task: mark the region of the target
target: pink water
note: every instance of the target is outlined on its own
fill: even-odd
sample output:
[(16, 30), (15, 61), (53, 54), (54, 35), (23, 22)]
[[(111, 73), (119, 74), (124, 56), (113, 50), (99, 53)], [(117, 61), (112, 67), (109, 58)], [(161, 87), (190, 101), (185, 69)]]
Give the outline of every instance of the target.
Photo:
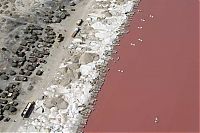
[[(198, 52), (199, 48), (198, 31), (198, 4), (199, 6), (198, 0), (142, 0), (139, 9), (143, 11), (136, 13), (129, 29), (130, 33), (124, 36), (120, 42), (121, 46), (117, 47), (118, 53), (114, 58), (120, 57), (120, 60), (115, 63), (112, 60), (109, 65), (111, 69), (108, 73), (105, 83), (99, 95), (97, 104), (94, 111), (89, 118), (88, 124), (85, 129), (86, 132), (155, 132), (159, 132), (163, 131), (168, 132), (185, 132), (189, 133), (194, 131), (198, 131), (199, 105), (199, 89), (198, 85), (199, 63)], [(159, 123), (154, 123), (155, 117), (158, 117)], [(136, 44), (136, 46), (130, 46), (131, 42)], [(123, 73), (117, 71), (120, 69), (124, 71)], [(142, 26), (142, 29), (138, 29), (138, 26)], [(143, 39), (142, 43), (137, 39)], [(140, 20), (145, 18), (145, 22)], [(150, 17), (151, 14), (153, 18)]]

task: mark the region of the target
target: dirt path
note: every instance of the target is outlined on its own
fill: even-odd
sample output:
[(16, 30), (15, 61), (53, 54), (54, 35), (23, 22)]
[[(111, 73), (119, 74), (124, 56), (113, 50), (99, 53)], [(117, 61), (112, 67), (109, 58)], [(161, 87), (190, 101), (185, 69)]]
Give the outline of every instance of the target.
[[(124, 37), (120, 42), (121, 46), (117, 48), (119, 53), (115, 56), (115, 60), (119, 56), (120, 60), (115, 63), (110, 61), (110, 70), (107, 76), (106, 81), (99, 95), (97, 104), (95, 110), (89, 118), (88, 124), (86, 127), (85, 132), (137, 132), (159, 132), (163, 131), (170, 132), (179, 132), (183, 131), (188, 132), (193, 132), (198, 130), (198, 103), (198, 30), (198, 1), (194, 0), (174, 0), (173, 2), (168, 0), (142, 0), (142, 1), (138, 9), (143, 10), (134, 16), (129, 29), (130, 33)], [(123, 72), (119, 72), (118, 70), (123, 70)]]

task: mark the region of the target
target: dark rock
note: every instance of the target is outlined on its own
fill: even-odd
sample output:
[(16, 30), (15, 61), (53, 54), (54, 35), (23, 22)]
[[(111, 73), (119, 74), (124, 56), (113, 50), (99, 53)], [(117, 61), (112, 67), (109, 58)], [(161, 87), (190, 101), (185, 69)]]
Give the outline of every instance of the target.
[(17, 87), (12, 90), (15, 92), (19, 92), (21, 89), (21, 87)]
[(49, 55), (50, 53), (50, 52), (46, 50), (44, 51), (43, 52), (44, 55)]
[(25, 76), (29, 76), (33, 74), (32, 73), (31, 71), (27, 71), (25, 74)]
[(49, 26), (47, 26), (45, 30), (48, 31), (53, 31), (53, 28)]
[(21, 69), (19, 72), (20, 75), (24, 75), (25, 74), (24, 69)]
[(52, 44), (47, 44), (46, 47), (51, 48), (52, 46)]
[(0, 104), (7, 104), (9, 102), (7, 100), (1, 99), (0, 100)]
[(3, 47), (2, 50), (3, 51), (7, 51), (7, 49)]
[(35, 86), (29, 85), (27, 89), (27, 90), (31, 91), (34, 87)]
[(30, 71), (34, 71), (35, 69), (36, 68), (31, 65), (27, 65), (26, 68), (26, 69)]
[[(22, 57), (24, 58), (19, 58), (18, 61), (19, 62), (21, 63), (22, 61), (22, 63), (26, 62), (26, 56)], [(19, 64), (20, 63), (18, 63), (18, 64)]]
[(28, 81), (28, 78), (25, 76), (16, 76), (15, 79), (17, 81), (24, 81), (24, 82)]
[(6, 72), (2, 71), (0, 72), (0, 76), (6, 74)]
[(0, 121), (4, 119), (4, 116), (2, 115), (0, 115)]
[(18, 65), (19, 69), (20, 68), (24, 65), (25, 62), (19, 62)]
[(17, 98), (18, 97), (20, 93), (18, 92), (13, 92), (12, 99), (13, 100)]
[(37, 48), (42, 48), (43, 46), (43, 44), (39, 43), (37, 44)]
[(9, 110), (10, 106), (8, 103), (5, 107), (4, 105), (4, 110)]
[(16, 75), (16, 72), (13, 70), (11, 70), (9, 74), (12, 76)]
[(4, 111), (3, 107), (1, 110), (0, 108), (0, 115), (3, 115)]
[(71, 6), (75, 6), (76, 5), (74, 1), (70, 1), (69, 5)]
[(7, 86), (5, 89), (5, 91), (10, 91), (8, 90), (12, 87)]
[(40, 53), (36, 55), (36, 57), (41, 58), (43, 58), (45, 56), (41, 53)]
[(36, 75), (40, 76), (44, 73), (43, 72), (42, 70), (38, 70), (36, 73)]
[(26, 51), (30, 51), (30, 48), (28, 47), (24, 47), (25, 52)]
[(14, 62), (12, 62), (11, 65), (13, 67), (17, 67), (18, 65), (18, 63)]
[(38, 39), (39, 42), (43, 42), (43, 39), (41, 38)]
[(57, 34), (52, 30), (47, 30), (46, 32), (47, 36), (46, 37), (50, 36), (48, 35), (54, 36)]
[(20, 57), (24, 57), (25, 55), (25, 53), (23, 52), (19, 52), (17, 55)]
[(17, 52), (21, 52), (24, 48), (23, 46), (19, 46), (17, 50)]
[(4, 122), (9, 122), (11, 118), (8, 117), (4, 119)]
[(20, 44), (22, 46), (27, 46), (29, 44), (25, 42)]
[(28, 60), (28, 62), (35, 63), (33, 62), (37, 62), (37, 58), (35, 57), (30, 57)]
[(12, 102), (12, 106), (17, 106), (18, 104), (18, 102), (14, 101)]
[(17, 111), (17, 108), (12, 106), (11, 106), (9, 110), (12, 114), (13, 113)]
[(59, 23), (63, 20), (61, 18), (57, 18), (53, 20), (53, 23)]
[(0, 76), (2, 80), (8, 80), (9, 78), (9, 76), (3, 74), (3, 75)]
[(12, 83), (8, 83), (10, 84), (6, 87), (13, 88), (14, 88), (19, 85), (19, 83), (13, 82)]
[(40, 63), (34, 63), (32, 64), (35, 68), (36, 67), (40, 66)]
[(9, 93), (13, 93), (15, 91), (11, 88), (9, 88), (8, 91)]

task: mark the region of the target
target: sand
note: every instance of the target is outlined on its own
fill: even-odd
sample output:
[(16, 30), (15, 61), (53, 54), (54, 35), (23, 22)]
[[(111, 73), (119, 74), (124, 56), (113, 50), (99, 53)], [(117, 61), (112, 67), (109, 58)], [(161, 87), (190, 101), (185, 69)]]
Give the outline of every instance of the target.
[[(107, 62), (111, 56), (107, 55), (112, 51), (112, 49), (116, 42), (117, 35), (120, 34), (120, 26), (125, 23), (127, 18), (126, 14), (130, 12), (133, 7), (138, 1), (128, 1), (120, 3), (116, 3), (113, 1), (108, 1), (101, 4), (110, 7), (109, 9), (105, 8), (101, 10), (91, 7), (88, 18), (83, 18), (85, 22), (82, 27), (81, 31), (68, 47), (67, 45), (66, 47), (70, 58), (64, 58), (59, 68), (52, 83), (49, 83), (47, 87), (43, 90), (44, 99), (40, 99), (36, 100), (36, 108), (38, 108), (32, 115), (19, 130), (20, 131), (33, 131), (72, 132), (72, 133), (77, 131), (80, 132), (82, 127), (86, 124), (87, 119), (90, 114), (94, 109), (92, 104), (95, 104), (97, 94), (100, 90), (102, 85), (105, 81), (104, 78), (106, 74), (106, 68)], [(45, 99), (53, 99), (57, 97), (62, 97), (68, 104), (67, 109), (59, 109), (59, 107), (50, 101), (46, 102), (46, 108), (45, 105)], [(90, 4), (86, 4), (89, 8), (91, 3), (91, 5), (99, 4), (99, 2), (90, 1)], [(110, 16), (106, 11), (109, 10)], [(74, 69), (69, 68), (74, 66)], [(40, 109), (39, 108), (43, 108), (44, 110)]]

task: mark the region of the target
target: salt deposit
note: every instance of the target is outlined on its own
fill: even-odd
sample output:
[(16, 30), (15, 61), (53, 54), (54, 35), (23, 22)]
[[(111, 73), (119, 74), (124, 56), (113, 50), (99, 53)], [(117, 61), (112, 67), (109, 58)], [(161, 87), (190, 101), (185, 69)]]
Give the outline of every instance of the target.
[[(92, 34), (95, 36), (90, 36), (90, 38), (85, 38), (85, 42), (81, 39), (77, 38), (74, 39), (68, 48), (72, 50), (72, 49), (76, 48), (77, 55), (73, 55), (70, 60), (61, 64), (60, 69), (66, 68), (68, 74), (73, 75), (78, 69), (79, 73), (79, 78), (75, 79), (75, 75), (68, 85), (56, 84), (49, 86), (44, 93), (45, 98), (42, 100), (36, 100), (36, 108), (40, 107), (44, 108), (44, 112), (40, 112), (43, 110), (38, 110), (34, 115), (32, 120), (26, 121), (25, 125), (21, 127), (19, 131), (41, 131), (73, 133), (77, 131), (80, 127), (84, 127), (85, 121), (90, 113), (94, 109), (91, 105), (91, 101), (94, 100), (100, 88), (97, 87), (103, 85), (104, 80), (101, 74), (106, 71), (105, 67), (110, 56), (107, 55), (107, 52), (113, 50), (114, 43), (118, 38), (120, 26), (127, 22), (127, 13), (133, 10), (134, 5), (140, 1), (138, 0), (125, 0), (125, 1), (116, 3), (116, 0), (103, 0), (107, 5), (98, 8), (103, 8), (101, 9), (93, 9), (93, 12), (89, 14), (88, 18), (86, 19), (87, 27), (82, 28), (82, 33)], [(97, 5), (102, 2), (101, 0), (97, 0), (96, 3)], [(92, 29), (88, 31), (88, 27), (90, 27), (94, 30), (94, 35)], [(119, 70), (117, 71), (124, 72), (123, 70)], [(80, 45), (80, 43), (85, 43), (85, 44)], [(85, 51), (82, 50), (84, 47)]]

